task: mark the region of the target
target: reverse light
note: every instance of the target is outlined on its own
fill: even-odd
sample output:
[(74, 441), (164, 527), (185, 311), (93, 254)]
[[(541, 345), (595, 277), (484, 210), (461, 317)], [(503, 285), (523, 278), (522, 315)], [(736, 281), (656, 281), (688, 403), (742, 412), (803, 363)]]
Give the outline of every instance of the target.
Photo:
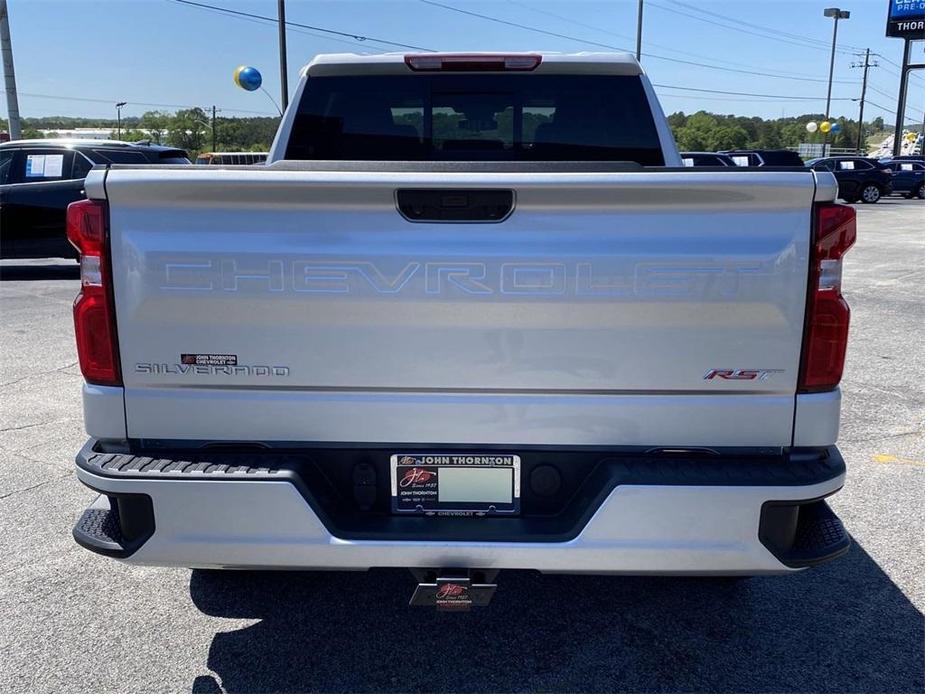
[(841, 292), (842, 260), (844, 255), (856, 241), (856, 211), (850, 206), (831, 203), (815, 205), (815, 225), (811, 250), (807, 309), (799, 387), (800, 392), (814, 392), (834, 389), (840, 381), (843, 373), (850, 318), (850, 310)]
[(538, 54), (511, 54), (507, 55), (477, 54), (417, 54), (415, 55), (406, 55), (404, 59), (406, 65), (413, 71), (531, 71), (537, 68), (542, 60), (542, 56)]
[(78, 357), (82, 373), (88, 383), (103, 385), (122, 385), (117, 346), (117, 338), (106, 232), (108, 210), (105, 202), (93, 200), (83, 200), (69, 204), (67, 211), (66, 231), (68, 240), (80, 252), (80, 266), (81, 288), (74, 302), (73, 310)]

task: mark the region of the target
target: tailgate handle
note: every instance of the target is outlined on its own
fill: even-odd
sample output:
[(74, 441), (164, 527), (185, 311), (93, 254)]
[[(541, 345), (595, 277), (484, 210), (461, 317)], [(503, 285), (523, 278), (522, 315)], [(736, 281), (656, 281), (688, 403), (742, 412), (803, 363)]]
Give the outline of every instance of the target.
[(482, 189), (398, 189), (396, 193), (396, 204), (401, 215), (410, 222), (500, 222), (509, 216), (514, 206), (514, 190)]

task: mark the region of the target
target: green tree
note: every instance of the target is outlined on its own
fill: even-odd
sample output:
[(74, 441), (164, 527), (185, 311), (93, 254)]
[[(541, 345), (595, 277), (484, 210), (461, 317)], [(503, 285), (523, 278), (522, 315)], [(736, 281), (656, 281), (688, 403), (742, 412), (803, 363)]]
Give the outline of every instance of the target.
[(174, 118), (168, 112), (162, 111), (148, 111), (141, 115), (139, 126), (147, 131), (150, 138), (155, 143), (160, 144), (170, 128), (171, 122)]
[(758, 136), (756, 146), (762, 149), (778, 149), (784, 147), (784, 140), (779, 122), (763, 122), (758, 130)]
[(130, 129), (123, 127), (121, 132), (117, 129), (113, 129), (110, 134), (110, 138), (114, 140), (119, 140), (125, 142), (137, 142), (146, 141), (148, 137), (145, 132), (137, 129)]
[(718, 128), (718, 121), (714, 116), (703, 111), (699, 111), (688, 117), (684, 125), (676, 129), (675, 134), (679, 149), (686, 151), (702, 151), (711, 149), (711, 143), (714, 131)]
[(749, 142), (749, 134), (745, 128), (739, 125), (733, 124), (724, 124), (714, 129), (708, 138), (709, 148), (712, 151), (743, 148), (747, 146)]
[(185, 109), (177, 111), (171, 123), (168, 141), (170, 145), (186, 150), (192, 156), (198, 154), (202, 149), (210, 134), (209, 130), (210, 126), (208, 117), (204, 110), (198, 107), (190, 109)]
[(686, 125), (688, 118), (683, 112), (677, 112), (667, 116), (667, 119), (670, 127), (674, 130), (676, 130)]

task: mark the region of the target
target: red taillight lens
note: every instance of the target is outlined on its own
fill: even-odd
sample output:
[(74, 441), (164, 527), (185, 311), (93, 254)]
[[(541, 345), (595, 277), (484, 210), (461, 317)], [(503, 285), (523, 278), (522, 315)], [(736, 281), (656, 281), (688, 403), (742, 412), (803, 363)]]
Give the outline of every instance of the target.
[(841, 292), (842, 259), (844, 254), (856, 241), (856, 214), (854, 208), (837, 204), (818, 204), (816, 208), (815, 228), (810, 261), (809, 294), (799, 388), (801, 392), (829, 390), (837, 387), (843, 373), (850, 317), (850, 310)]
[(537, 68), (542, 60), (542, 56), (538, 54), (513, 54), (507, 55), (477, 54), (419, 54), (417, 55), (406, 55), (404, 59), (406, 65), (413, 71), (531, 71)]
[(69, 204), (67, 211), (67, 238), (80, 253), (81, 289), (74, 303), (73, 310), (78, 357), (82, 372), (87, 382), (100, 385), (122, 385), (118, 356), (114, 306), (107, 253), (108, 248), (106, 234), (107, 209), (105, 201), (84, 200)]

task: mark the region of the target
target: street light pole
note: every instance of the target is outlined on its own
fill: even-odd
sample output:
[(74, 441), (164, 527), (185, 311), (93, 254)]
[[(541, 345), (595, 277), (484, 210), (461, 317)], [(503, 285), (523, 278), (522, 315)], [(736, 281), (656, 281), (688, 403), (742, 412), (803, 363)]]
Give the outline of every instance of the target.
[(905, 38), (902, 65), (900, 72), (900, 82), (895, 125), (894, 130), (893, 156), (899, 156), (901, 153), (902, 141), (906, 107), (908, 80), (910, 69), (910, 62), (912, 41)]
[(824, 10), (824, 16), (834, 18), (834, 26), (831, 52), (825, 115), (827, 121), (829, 117), (835, 58), (837, 39), (838, 23), (840, 19), (848, 19), (851, 12), (842, 10), (838, 8), (828, 8)]
[(636, 52), (636, 58), (637, 62), (641, 62), (642, 33), (643, 25), (643, 18), (644, 0), (638, 0), (637, 21)]
[(286, 31), (285, 8), (285, 0), (278, 0), (278, 22), (280, 73), (281, 93), (281, 102), (283, 112), (288, 106), (288, 87), (287, 64)]
[(116, 103), (117, 117), (117, 139), (121, 139), (121, 109), (128, 103), (123, 101)]

